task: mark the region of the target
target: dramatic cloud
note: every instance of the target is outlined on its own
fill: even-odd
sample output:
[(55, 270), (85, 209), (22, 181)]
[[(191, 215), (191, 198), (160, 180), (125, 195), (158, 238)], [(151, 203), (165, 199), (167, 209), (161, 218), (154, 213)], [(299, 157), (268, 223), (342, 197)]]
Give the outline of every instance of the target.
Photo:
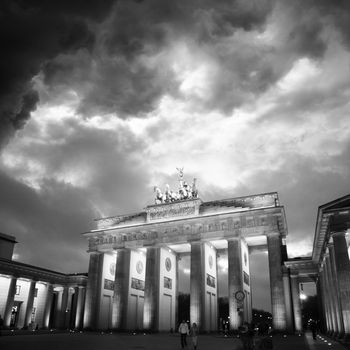
[[(184, 166), (186, 179), (197, 177), (201, 198), (205, 201), (274, 191), (278, 191), (281, 203), (285, 206), (289, 231), (287, 242), (290, 256), (310, 254), (318, 206), (346, 194), (350, 185), (350, 131), (348, 119), (350, 108), (350, 35), (350, 7), (345, 1), (308, 0), (304, 1), (160, 1), (69, 1), (51, 2), (33, 1), (4, 1), (0, 6), (0, 37), (3, 43), (0, 70), (2, 77), (0, 88), (0, 139), (1, 155), (0, 192), (2, 196), (0, 231), (15, 235), (20, 243), (16, 251), (19, 260), (68, 272), (74, 268), (87, 271), (86, 243), (79, 233), (89, 229), (93, 218), (138, 211), (153, 201), (153, 185), (176, 187), (176, 167)], [(266, 256), (255, 256), (251, 266), (265, 279), (253, 281), (264, 288), (267, 279)], [(42, 255), (33, 255), (39, 241), (43, 249)]]
[(2, 51), (0, 62), (1, 81), (0, 86), (0, 118), (1, 126), (0, 143), (6, 143), (13, 133), (24, 125), (30, 113), (34, 109), (38, 99), (31, 83), (32, 78), (37, 74), (46, 62), (61, 53), (73, 52), (80, 48), (91, 49), (94, 39), (93, 34), (89, 28), (91, 21), (102, 19), (111, 7), (111, 1), (74, 1), (74, 5), (71, 1), (49, 2), (35, 0), (23, 1), (16, 1), (6, 0), (1, 2), (0, 9), (0, 40), (2, 44)]

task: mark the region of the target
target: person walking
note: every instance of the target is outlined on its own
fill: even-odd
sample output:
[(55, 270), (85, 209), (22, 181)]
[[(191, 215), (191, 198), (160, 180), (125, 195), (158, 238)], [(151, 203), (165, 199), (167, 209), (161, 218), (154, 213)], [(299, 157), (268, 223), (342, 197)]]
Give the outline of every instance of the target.
[(187, 347), (187, 342), (186, 338), (189, 332), (188, 324), (184, 321), (186, 320), (182, 320), (181, 324), (180, 325), (178, 330), (180, 334), (181, 338), (181, 346), (183, 349), (186, 345)]
[(316, 340), (317, 340), (317, 324), (313, 319), (310, 324), (310, 329), (312, 333), (313, 339)]
[(242, 326), (240, 327), (239, 328), (240, 337), (242, 342), (243, 348), (245, 350), (252, 350), (254, 347), (253, 338), (254, 334), (254, 330), (251, 327), (248, 322), (244, 322)]
[(196, 323), (193, 323), (189, 333), (190, 337), (191, 335), (192, 342), (194, 349), (195, 350), (197, 349), (198, 339), (198, 335), (199, 331)]

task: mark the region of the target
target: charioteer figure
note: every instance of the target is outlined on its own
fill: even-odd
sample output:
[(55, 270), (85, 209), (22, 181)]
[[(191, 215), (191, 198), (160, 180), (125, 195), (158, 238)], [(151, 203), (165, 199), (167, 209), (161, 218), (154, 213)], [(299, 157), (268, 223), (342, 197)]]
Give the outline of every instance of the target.
[(179, 188), (178, 192), (170, 190), (170, 186), (167, 184), (163, 195), (161, 190), (158, 186), (154, 186), (154, 192), (156, 193), (155, 198), (155, 204), (158, 204), (174, 202), (180, 200), (185, 200), (189, 199), (198, 198), (198, 191), (196, 185), (196, 178), (193, 179), (192, 185), (188, 184), (184, 179), (184, 171), (183, 173), (184, 167), (180, 168), (175, 168), (178, 170), (179, 174), (178, 173)]

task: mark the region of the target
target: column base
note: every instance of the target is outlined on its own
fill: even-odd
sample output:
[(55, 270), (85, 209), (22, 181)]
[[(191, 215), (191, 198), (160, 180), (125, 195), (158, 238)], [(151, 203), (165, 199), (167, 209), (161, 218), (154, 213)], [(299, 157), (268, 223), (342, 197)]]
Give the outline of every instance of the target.
[(344, 336), (345, 335), (344, 332), (340, 332), (342, 333), (338, 333), (337, 338), (338, 339), (342, 339)]
[(340, 338), (339, 339), (339, 340), (341, 343), (350, 344), (350, 333), (346, 333)]

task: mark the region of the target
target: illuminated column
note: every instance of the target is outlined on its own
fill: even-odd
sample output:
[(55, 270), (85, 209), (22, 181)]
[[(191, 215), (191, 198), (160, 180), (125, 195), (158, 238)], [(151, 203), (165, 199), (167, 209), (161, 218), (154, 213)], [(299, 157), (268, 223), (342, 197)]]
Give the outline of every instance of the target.
[(289, 271), (287, 267), (283, 266), (283, 277), (284, 295), (286, 306), (286, 325), (288, 332), (293, 332), (293, 319), (292, 314), (293, 316), (292, 308), (291, 295), (290, 282)]
[(114, 291), (113, 299), (112, 316), (112, 328), (121, 330), (122, 329), (126, 329), (127, 307), (128, 301), (129, 282), (130, 274), (130, 250), (121, 249), (117, 251), (116, 264), (115, 276)]
[(72, 288), (67, 287), (68, 289), (68, 294), (66, 306), (64, 324), (64, 328), (66, 329), (70, 329), (71, 327), (70, 321), (71, 319), (71, 314), (76, 311), (74, 309), (75, 307), (72, 302), (73, 300), (73, 296), (74, 292), (73, 292)]
[(43, 319), (43, 327), (47, 329), (49, 326), (50, 316), (51, 312), (51, 308), (53, 297), (53, 285), (49, 283), (48, 283), (46, 287), (46, 292), (45, 305)]
[(330, 299), (329, 300), (331, 316), (333, 328), (333, 335), (336, 336), (339, 334), (339, 323), (338, 325), (339, 320), (337, 316), (336, 303), (336, 291), (334, 283), (334, 278), (332, 275), (331, 263), (329, 255), (329, 253), (326, 257), (327, 280), (328, 282), (329, 295)]
[[(176, 271), (176, 290), (175, 307), (175, 324), (178, 325), (183, 320), (179, 320), (178, 310), (178, 306), (179, 288), (179, 262), (181, 259), (181, 258), (178, 254), (176, 257), (176, 267), (175, 265)], [(176, 326), (175, 329), (176, 331)]]
[(329, 304), (329, 298), (327, 294), (327, 288), (325, 274), (325, 262), (323, 262), (321, 273), (320, 275), (321, 279), (321, 287), (324, 303), (325, 316), (326, 326), (326, 331), (327, 333), (331, 331), (331, 323), (330, 318), (329, 307), (328, 302)]
[(345, 232), (338, 232), (333, 234), (334, 251), (336, 271), (337, 275), (338, 284), (340, 299), (344, 328), (344, 337), (346, 340), (350, 339), (350, 277), (350, 264), (347, 244), (345, 236)]
[(65, 286), (64, 285), (63, 290), (61, 293), (61, 299), (60, 306), (59, 317), (58, 328), (63, 329), (66, 327), (66, 315), (68, 311), (67, 309), (68, 303), (69, 291), (69, 287)]
[(243, 291), (242, 268), (241, 246), (241, 242), (240, 238), (236, 238), (228, 240), (228, 282), (229, 304), (230, 326), (231, 329), (237, 330), (243, 321), (243, 313), (239, 310), (241, 306), (235, 296), (237, 292)]
[(327, 303), (329, 323), (329, 328), (328, 332), (332, 335), (335, 331), (335, 325), (334, 314), (333, 314), (331, 298), (332, 298), (330, 288), (329, 286), (331, 282), (330, 283), (329, 268), (329, 264), (328, 251), (325, 255), (324, 268), (325, 283), (326, 291)]
[(321, 333), (325, 333), (326, 327), (326, 318), (324, 306), (324, 299), (321, 288), (321, 279), (320, 274), (321, 272), (319, 271), (317, 280), (316, 284), (317, 294), (318, 308), (320, 319), (320, 327)]
[(147, 330), (152, 330), (156, 331), (159, 327), (159, 317), (158, 319), (159, 311), (159, 285), (160, 265), (159, 267), (160, 259), (159, 255), (161, 250), (157, 247), (147, 247), (146, 264), (145, 288), (144, 295), (144, 328)]
[(16, 277), (11, 277), (6, 304), (5, 312), (4, 313), (4, 326), (6, 327), (10, 327), (12, 308), (13, 306), (16, 289), (17, 279)]
[(191, 242), (191, 258), (190, 287), (190, 319), (191, 325), (194, 321), (201, 328), (204, 324), (204, 278), (203, 274), (204, 266), (204, 247), (202, 242)]
[(34, 281), (30, 281), (30, 285), (28, 294), (26, 311), (25, 314), (24, 324), (24, 328), (28, 328), (29, 325), (31, 321), (31, 317), (33, 308), (34, 297), (35, 291), (36, 282)]
[(74, 292), (72, 293), (71, 294), (70, 300), (68, 305), (71, 307), (70, 314), (69, 318), (67, 322), (69, 329), (73, 329), (77, 328), (76, 326), (77, 308), (79, 292), (79, 287), (77, 286), (75, 287), (74, 288)]
[(282, 244), (279, 232), (274, 232), (267, 235), (268, 257), (269, 263), (270, 279), (271, 297), (271, 301), (273, 324), (273, 328), (276, 330), (285, 330), (286, 326), (286, 314), (283, 285), (282, 266), (281, 248)]
[(332, 284), (334, 292), (335, 303), (337, 320), (338, 320), (338, 337), (340, 337), (344, 336), (344, 325), (342, 311), (341, 312), (340, 295), (338, 285), (338, 281), (336, 271), (334, 247), (333, 243), (332, 243), (328, 245), (330, 261), (331, 270), (332, 278)]
[(301, 305), (300, 300), (299, 283), (298, 274), (291, 273), (291, 284), (292, 300), (294, 315), (294, 321), (295, 331), (300, 333), (301, 331), (302, 333), (302, 322)]
[(62, 301), (63, 291), (62, 287), (58, 287), (56, 291), (56, 302), (54, 306), (55, 310), (54, 315), (55, 318), (53, 323), (53, 327), (56, 328), (61, 328), (62, 310)]
[(101, 286), (101, 279), (100, 277), (102, 273), (103, 263), (103, 254), (97, 252), (90, 253), (90, 258), (88, 276), (88, 280), (86, 292), (84, 312), (83, 328), (95, 329), (98, 321), (99, 306), (100, 302)]
[(76, 288), (77, 294), (76, 308), (75, 319), (75, 327), (76, 329), (80, 329), (82, 328), (83, 314), (84, 309), (85, 293), (85, 287), (81, 286), (80, 286)]

